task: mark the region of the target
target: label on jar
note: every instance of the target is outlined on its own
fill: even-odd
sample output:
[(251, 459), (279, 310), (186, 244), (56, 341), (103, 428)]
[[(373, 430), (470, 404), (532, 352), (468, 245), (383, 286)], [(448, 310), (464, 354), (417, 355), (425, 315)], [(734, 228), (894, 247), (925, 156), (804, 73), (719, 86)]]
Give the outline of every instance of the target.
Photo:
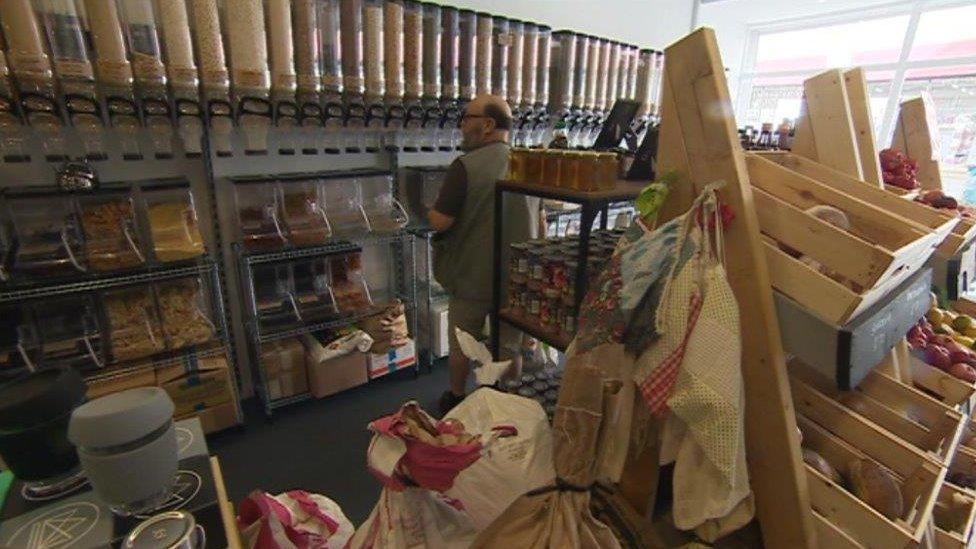
[(131, 66), (128, 61), (99, 60), (97, 63), (97, 72), (101, 81), (112, 85), (127, 86), (131, 84), (133, 77)]
[(51, 30), (52, 47), (55, 57), (82, 60), (87, 59), (80, 18), (76, 15), (70, 14), (48, 12), (43, 15), (47, 28)]

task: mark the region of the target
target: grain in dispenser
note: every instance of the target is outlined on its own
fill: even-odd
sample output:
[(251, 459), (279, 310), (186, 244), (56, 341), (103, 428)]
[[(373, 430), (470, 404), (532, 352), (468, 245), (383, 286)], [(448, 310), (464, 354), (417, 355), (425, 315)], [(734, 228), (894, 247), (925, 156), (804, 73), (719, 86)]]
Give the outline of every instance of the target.
[(459, 99), (463, 102), (470, 101), (475, 95), (477, 86), (476, 73), (478, 45), (478, 16), (473, 10), (461, 9), (459, 13), (459, 36), (458, 81)]
[(323, 91), (329, 99), (343, 92), (343, 71), (341, 49), (340, 0), (319, 0), (318, 22), (320, 35), (321, 53), (321, 74)]
[(605, 112), (607, 108), (609, 85), (611, 54), (612, 46), (610, 40), (601, 37), (598, 41), (600, 55), (597, 67), (597, 75), (596, 92), (594, 100), (594, 109), (598, 112)]
[(383, 21), (385, 92), (387, 102), (392, 105), (399, 105), (402, 101), (405, 93), (404, 68), (404, 0), (387, 0), (384, 4)]
[(182, 142), (184, 152), (189, 156), (199, 156), (202, 152), (202, 119), (199, 100), (199, 84), (198, 71), (194, 56), (189, 17), (186, 2), (163, 2), (158, 5), (158, 9), (167, 78), (169, 83), (177, 120), (177, 130)]
[(423, 23), (422, 48), (423, 86), (423, 98), (428, 101), (438, 101), (441, 95), (441, 42), (442, 38), (441, 17), (442, 13), (439, 5), (429, 2), (422, 3)]
[(6, 162), (20, 162), (26, 160), (23, 144), (21, 121), (15, 110), (13, 83), (10, 78), (10, 72), (5, 53), (6, 49), (6, 44), (0, 32), (0, 155)]
[(292, 7), (290, 0), (265, 0), (268, 46), (270, 53), (272, 111), (275, 125), (280, 130), (275, 133), (280, 154), (294, 154), (295, 147), (293, 142), (298, 121), (298, 110), (296, 102), (297, 82), (297, 75), (295, 67), (295, 46)]
[(340, 0), (340, 38), (341, 64), (343, 79), (343, 88), (347, 101), (360, 101), (365, 89), (363, 42), (363, 0)]
[(537, 85), (537, 67), (539, 51), (539, 28), (536, 24), (529, 22), (525, 22), (523, 28), (522, 84), (522, 93), (521, 104), (526, 108), (531, 108), (536, 103)]
[(460, 32), (460, 15), (458, 9), (450, 6), (444, 6), (441, 11), (441, 99), (445, 101), (455, 101), (459, 95)]
[(234, 10), (226, 10), (224, 16), (226, 21), (230, 60), (232, 91), (236, 104), (238, 122), (243, 131), (245, 139), (245, 154), (262, 154), (267, 148), (267, 134), (271, 119), (270, 94), (270, 76), (267, 43), (264, 21), (264, 8), (262, 0), (240, 0), (234, 4)]
[(661, 101), (663, 80), (665, 64), (665, 55), (663, 51), (655, 51), (654, 54), (650, 95), (651, 107), (651, 115), (656, 117), (660, 116), (661, 110)]
[(640, 49), (639, 54), (637, 68), (636, 94), (635, 99), (640, 105), (637, 115), (641, 117), (646, 117), (651, 114), (652, 106), (652, 102), (651, 98), (653, 83), (653, 70), (655, 54), (654, 50), (650, 49)]
[(610, 41), (610, 57), (607, 77), (608, 81), (607, 86), (607, 92), (605, 106), (605, 110), (609, 111), (615, 102), (619, 97), (621, 68), (623, 45), (615, 41)]
[(405, 0), (404, 11), (404, 62), (405, 84), (405, 99), (409, 101), (418, 101), (423, 93), (423, 6), (415, 0)]
[(550, 85), (550, 68), (552, 57), (552, 31), (551, 27), (541, 24), (538, 28), (537, 61), (536, 68), (536, 88), (535, 101), (537, 106), (545, 110), (549, 103)]
[(482, 94), (491, 93), (492, 87), (493, 43), (493, 30), (494, 20), (492, 15), (486, 12), (477, 12), (477, 30), (475, 76), (475, 94)]
[(594, 36), (588, 36), (586, 41), (588, 51), (587, 56), (586, 81), (584, 101), (583, 108), (589, 111), (595, 110), (597, 103), (598, 86), (600, 79), (601, 54), (600, 39)]
[(587, 75), (589, 61), (590, 45), (590, 38), (586, 35), (577, 33), (576, 36), (575, 60), (573, 66), (572, 91), (572, 108), (581, 110), (585, 108), (586, 103)]
[(303, 154), (315, 154), (318, 148), (315, 144), (317, 129), (321, 127), (322, 109), (320, 99), (322, 88), (321, 53), (318, 8), (316, 0), (292, 0), (292, 27), (295, 71), (296, 75), (296, 102), (298, 122), (301, 128), (301, 149)]
[(229, 99), (230, 78), (227, 68), (217, 0), (193, 0), (187, 4), (191, 7), (194, 42), (197, 48), (199, 64), (199, 71), (202, 94), (209, 116), (217, 156), (229, 156), (232, 151), (230, 137), (232, 125), (231, 116), (232, 112)]
[(521, 105), (522, 99), (522, 68), (524, 48), (524, 22), (517, 20), (509, 20), (509, 39), (507, 73), (507, 101), (514, 107)]
[(552, 33), (551, 57), (552, 61), (548, 71), (550, 88), (548, 103), (554, 114), (567, 113), (574, 104), (575, 79), (578, 72), (576, 65), (577, 57), (577, 41), (578, 35), (570, 31), (561, 30)]
[(154, 13), (152, 0), (124, 0), (121, 2), (124, 28), (131, 59), (133, 73), (145, 123), (150, 131), (156, 158), (171, 158), (173, 154), (172, 147), (172, 127), (166, 83), (167, 77), (159, 35), (159, 27)]
[(384, 0), (363, 0), (363, 35), (365, 86), (367, 103), (378, 103), (382, 101), (385, 91), (384, 56), (384, 31), (383, 27), (384, 5)]
[(510, 24), (507, 18), (499, 16), (493, 16), (491, 67), (491, 93), (503, 97), (507, 97), (507, 85), (509, 50), (511, 43)]

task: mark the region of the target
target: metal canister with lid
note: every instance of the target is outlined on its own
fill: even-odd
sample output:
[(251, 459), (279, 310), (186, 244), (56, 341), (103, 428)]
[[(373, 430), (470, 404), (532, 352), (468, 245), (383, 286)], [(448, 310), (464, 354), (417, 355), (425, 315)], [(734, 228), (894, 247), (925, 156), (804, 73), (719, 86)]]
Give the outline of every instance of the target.
[(158, 514), (144, 521), (135, 527), (124, 539), (122, 545), (123, 549), (203, 549), (206, 545), (206, 534), (202, 527), (197, 524), (192, 514), (179, 510)]

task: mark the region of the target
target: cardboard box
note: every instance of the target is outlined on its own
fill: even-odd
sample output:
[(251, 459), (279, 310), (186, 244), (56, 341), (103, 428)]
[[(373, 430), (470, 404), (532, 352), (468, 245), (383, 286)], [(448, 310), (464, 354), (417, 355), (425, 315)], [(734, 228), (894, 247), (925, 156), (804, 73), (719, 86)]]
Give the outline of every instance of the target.
[(156, 375), (152, 367), (147, 366), (134, 371), (124, 373), (103, 378), (98, 378), (87, 382), (88, 387), (87, 396), (90, 400), (113, 393), (129, 389), (143, 387), (147, 387), (156, 385)]
[(449, 356), (448, 307), (447, 300), (433, 303), (430, 310), (427, 322), (421, 321), (418, 328), (419, 335), (417, 339), (422, 349), (428, 352), (435, 358), (441, 358)]
[(240, 421), (237, 415), (237, 408), (234, 402), (233, 401), (223, 404), (206, 408), (195, 412), (187, 417), (188, 419), (199, 423), (202, 433), (209, 434), (216, 432), (238, 425)]
[(407, 344), (400, 347), (391, 349), (386, 354), (369, 354), (369, 379), (375, 379), (406, 368), (414, 366), (417, 361), (415, 343), (413, 340), (409, 340)]
[(278, 341), (272, 341), (261, 346), (260, 364), (264, 369), (267, 383), (268, 399), (274, 400), (304, 393), (308, 391), (308, 385), (305, 350), (299, 338), (294, 338)]
[(931, 263), (933, 267), (933, 286), (945, 293), (946, 299), (955, 300), (971, 292), (976, 286), (976, 244), (971, 244), (951, 258), (947, 258), (939, 255), (933, 256)]
[(914, 274), (872, 306), (842, 326), (836, 326), (817, 316), (801, 305), (778, 291), (773, 292), (784, 350), (816, 369), (825, 376), (835, 379), (838, 387), (845, 390), (856, 388), (867, 374), (886, 357), (896, 343), (902, 340), (910, 327), (924, 315), (929, 305), (929, 293), (932, 281), (932, 268), (925, 268)]
[(183, 417), (197, 411), (227, 403), (232, 400), (231, 379), (227, 359), (222, 356), (197, 359), (189, 357), (180, 364), (156, 369), (156, 381), (171, 397), (175, 406), (174, 417)]
[(354, 351), (345, 355), (320, 362), (314, 362), (310, 361), (308, 366), (310, 391), (317, 399), (327, 396), (368, 383), (366, 353)]

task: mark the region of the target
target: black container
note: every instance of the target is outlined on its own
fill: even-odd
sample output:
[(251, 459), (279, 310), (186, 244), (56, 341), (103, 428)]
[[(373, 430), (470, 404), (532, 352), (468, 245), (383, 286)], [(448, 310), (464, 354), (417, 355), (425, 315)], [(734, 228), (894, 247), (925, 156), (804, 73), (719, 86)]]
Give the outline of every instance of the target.
[(85, 401), (86, 386), (79, 373), (67, 367), (46, 369), (22, 375), (0, 386), (0, 455), (16, 477), (28, 482), (35, 482), (60, 477), (78, 467), (79, 462), (75, 447), (68, 441), (67, 432), (71, 412)]

